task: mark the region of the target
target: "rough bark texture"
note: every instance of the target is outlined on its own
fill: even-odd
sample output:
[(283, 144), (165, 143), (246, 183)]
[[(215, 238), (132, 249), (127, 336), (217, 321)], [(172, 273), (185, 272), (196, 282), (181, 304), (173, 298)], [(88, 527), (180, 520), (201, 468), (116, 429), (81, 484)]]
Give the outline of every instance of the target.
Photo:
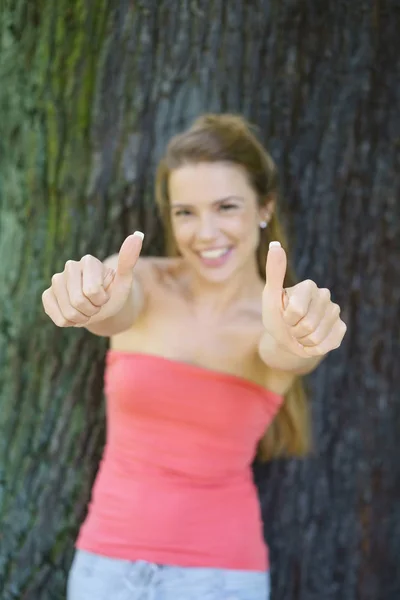
[(299, 274), (331, 289), (334, 299), (341, 304), (348, 331), (343, 347), (332, 354), (311, 378), (316, 453), (307, 461), (281, 461), (256, 470), (272, 559), (274, 600), (399, 600), (400, 575), (396, 568), (400, 551), (399, 387), (400, 257), (399, 159), (400, 127), (399, 4), (394, 0), (338, 2), (297, 0), (269, 1), (66, 0), (2, 0), (0, 24), (0, 395), (0, 599), (53, 600), (64, 598), (65, 578), (72, 554), (74, 536), (83, 517), (104, 440), (102, 373), (106, 342), (79, 330), (57, 330), (42, 313), (40, 296), (54, 272), (88, 252), (102, 257), (116, 250), (125, 235), (139, 225), (146, 233), (146, 252), (157, 253), (163, 241), (152, 198), (154, 167), (166, 140), (205, 110), (242, 112), (260, 126), (261, 136), (279, 164), (294, 243), (294, 255)]

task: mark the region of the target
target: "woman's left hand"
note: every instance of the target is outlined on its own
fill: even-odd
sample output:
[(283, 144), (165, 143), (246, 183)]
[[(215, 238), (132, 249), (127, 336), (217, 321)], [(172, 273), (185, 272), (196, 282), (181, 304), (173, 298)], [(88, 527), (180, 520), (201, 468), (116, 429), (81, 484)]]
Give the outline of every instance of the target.
[(287, 261), (285, 250), (276, 241), (269, 249), (266, 267), (266, 283), (263, 293), (262, 302), (263, 324), (268, 333), (273, 337), (280, 347), (300, 357), (316, 357), (324, 355), (340, 346), (347, 329), (345, 324), (340, 317), (340, 308), (338, 304), (332, 302), (330, 291), (325, 288), (319, 288), (312, 280), (305, 280), (292, 287), (284, 289), (284, 278), (286, 273)]

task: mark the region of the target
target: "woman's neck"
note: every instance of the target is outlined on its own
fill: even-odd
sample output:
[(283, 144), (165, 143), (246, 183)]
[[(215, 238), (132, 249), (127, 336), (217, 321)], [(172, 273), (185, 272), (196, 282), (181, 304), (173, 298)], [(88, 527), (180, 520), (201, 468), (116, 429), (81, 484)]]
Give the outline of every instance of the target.
[(232, 308), (237, 307), (237, 305), (247, 301), (254, 301), (259, 294), (261, 302), (261, 295), (263, 287), (263, 282), (259, 274), (256, 262), (252, 265), (247, 265), (228, 280), (223, 282), (212, 282), (206, 281), (195, 273), (191, 272), (188, 276), (187, 285), (188, 293), (191, 301), (198, 308), (213, 314), (224, 314)]

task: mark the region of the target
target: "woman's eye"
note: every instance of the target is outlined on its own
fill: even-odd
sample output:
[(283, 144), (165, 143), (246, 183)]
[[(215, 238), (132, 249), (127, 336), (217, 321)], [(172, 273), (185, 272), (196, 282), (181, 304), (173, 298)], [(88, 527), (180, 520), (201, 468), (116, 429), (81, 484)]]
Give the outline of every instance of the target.
[(175, 213), (175, 217), (183, 216), (187, 216), (191, 214), (190, 211), (183, 209), (176, 211)]
[(236, 208), (236, 205), (232, 204), (223, 204), (225, 205), (221, 205), (220, 208), (223, 211), (228, 211)]

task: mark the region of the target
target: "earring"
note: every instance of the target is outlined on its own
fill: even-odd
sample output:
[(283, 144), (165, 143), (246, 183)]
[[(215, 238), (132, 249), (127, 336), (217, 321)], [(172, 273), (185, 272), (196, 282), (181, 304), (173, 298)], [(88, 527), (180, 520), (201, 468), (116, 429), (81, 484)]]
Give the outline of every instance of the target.
[(264, 220), (262, 220), (259, 225), (261, 229), (266, 229), (266, 228), (268, 224), (268, 222)]

